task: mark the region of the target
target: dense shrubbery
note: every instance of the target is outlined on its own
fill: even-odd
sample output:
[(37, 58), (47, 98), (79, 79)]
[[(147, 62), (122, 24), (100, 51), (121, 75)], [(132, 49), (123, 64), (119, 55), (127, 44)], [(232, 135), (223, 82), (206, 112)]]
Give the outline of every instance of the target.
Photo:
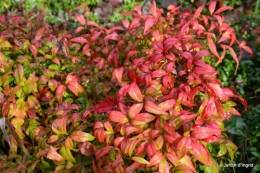
[[(259, 92), (260, 81), (259, 77), (260, 71), (259, 64), (260, 66), (259, 41), (260, 35), (259, 28), (260, 24), (259, 15), (251, 14), (242, 16), (238, 22), (233, 25), (239, 35), (239, 39), (245, 39), (250, 46), (254, 50), (253, 56), (244, 55), (240, 62), (240, 67), (236, 76), (232, 74), (235, 69), (234, 64), (228, 54), (226, 59), (224, 60), (223, 65), (218, 68), (223, 85), (228, 86), (233, 88), (248, 101), (248, 111), (242, 114), (242, 117), (232, 117), (230, 121), (224, 123), (227, 130), (229, 138), (238, 146), (238, 152), (236, 153), (234, 163), (249, 163), (254, 165), (254, 168), (240, 168), (236, 167), (236, 172), (242, 173), (250, 171), (255, 172), (260, 171), (260, 146), (257, 140), (260, 134), (259, 129), (260, 108), (259, 101), (260, 97)], [(229, 168), (231, 173), (233, 168)]]
[(0, 71), (1, 137), (5, 141), (1, 143), (0, 158), (0, 170), (7, 172), (39, 171), (46, 172), (50, 171), (61, 172), (157, 172), (195, 172), (201, 170), (208, 172), (217, 172), (220, 164), (232, 162), (237, 147), (221, 133), (224, 129), (223, 121), (233, 115), (241, 115), (235, 108), (236, 103), (230, 100), (237, 99), (247, 108), (246, 101), (232, 92), (230, 88), (223, 88), (218, 77), (218, 73), (211, 64), (214, 58), (219, 65), (229, 51), (236, 63), (235, 72), (239, 61), (233, 47), (237, 46), (239, 50), (252, 51), (242, 42), (238, 41), (233, 28), (223, 22), (224, 18), (220, 13), (231, 8), (226, 7), (216, 10), (214, 2), (209, 5), (209, 15), (200, 14), (204, 6), (199, 7), (194, 13), (187, 11), (181, 11), (175, 6), (169, 6), (169, 12), (165, 17), (153, 2), (149, 15), (142, 15), (140, 7), (134, 12), (125, 13), (134, 17), (132, 21), (122, 21), (123, 26), (107, 29), (100, 27), (94, 22), (86, 21), (83, 15), (75, 17), (81, 25), (72, 34), (43, 22), (44, 16), (42, 12), (38, 17), (33, 14), (0, 17), (0, 62), (1, 66)]

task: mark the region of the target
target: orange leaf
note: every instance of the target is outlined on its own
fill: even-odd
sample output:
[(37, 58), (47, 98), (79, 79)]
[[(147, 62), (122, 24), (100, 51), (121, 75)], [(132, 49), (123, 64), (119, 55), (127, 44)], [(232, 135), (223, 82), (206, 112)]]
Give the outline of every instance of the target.
[(114, 69), (112, 76), (116, 78), (120, 84), (122, 81), (122, 76), (124, 69), (125, 68), (122, 67)]
[(137, 115), (131, 120), (136, 120), (141, 122), (146, 123), (153, 121), (156, 117), (148, 113), (141, 113)]
[(167, 111), (173, 107), (175, 105), (176, 101), (175, 99), (171, 99), (167, 100), (163, 102), (158, 105), (161, 109), (162, 108), (163, 111)]
[(206, 147), (199, 142), (198, 143), (197, 139), (192, 139), (191, 142), (191, 146), (193, 154), (200, 162), (208, 166), (214, 163), (212, 161), (210, 158), (210, 154)]
[(130, 108), (128, 112), (128, 115), (130, 119), (134, 118), (137, 114), (139, 114), (143, 107), (143, 103), (138, 103), (140, 104), (135, 104), (132, 106)]
[(86, 93), (85, 90), (79, 83), (75, 82), (70, 82), (68, 85), (69, 90), (76, 96), (78, 97), (80, 94), (85, 94)]
[(37, 53), (38, 49), (37, 48), (35, 45), (30, 45), (29, 48), (32, 53), (34, 58), (36, 58), (37, 57)]
[(143, 98), (141, 91), (135, 82), (134, 82), (130, 85), (128, 93), (131, 97), (132, 98), (136, 101), (141, 102), (142, 102)]
[(193, 137), (197, 139), (205, 139), (221, 132), (221, 130), (220, 129), (216, 129), (207, 127), (195, 127), (193, 131), (192, 132), (192, 137)]
[(59, 103), (63, 102), (62, 101), (62, 98), (66, 90), (66, 86), (62, 85), (59, 85), (56, 91), (56, 96)]
[(167, 115), (167, 112), (165, 111), (160, 107), (154, 103), (150, 101), (146, 101), (145, 104), (144, 108), (145, 108), (146, 111), (151, 113), (158, 114), (163, 114)]
[(127, 116), (122, 113), (123, 112), (116, 111), (113, 111), (109, 112), (109, 120), (115, 122), (117, 122), (123, 124), (127, 122), (128, 122), (128, 118), (126, 117)]
[(43, 27), (41, 28), (37, 31), (35, 36), (35, 40), (39, 41), (42, 37), (43, 36), (45, 31), (45, 27)]
[(56, 151), (57, 149), (51, 146), (49, 146), (49, 150), (46, 157), (49, 159), (59, 162), (64, 161), (64, 158)]
[(71, 133), (70, 138), (75, 141), (78, 142), (82, 142), (91, 141), (95, 139), (95, 137), (88, 133), (80, 131), (73, 131), (75, 132)]
[(164, 160), (164, 154), (163, 156), (162, 152), (159, 151), (157, 152), (156, 153), (150, 160), (150, 164), (147, 165), (147, 167), (151, 167), (158, 164), (159, 163), (163, 160)]

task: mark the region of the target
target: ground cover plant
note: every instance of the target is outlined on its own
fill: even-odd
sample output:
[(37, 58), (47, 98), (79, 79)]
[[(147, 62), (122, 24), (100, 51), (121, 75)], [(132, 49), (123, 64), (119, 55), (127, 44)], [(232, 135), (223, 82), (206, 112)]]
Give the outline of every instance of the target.
[(108, 29), (99, 26), (94, 22), (86, 20), (83, 15), (75, 16), (80, 24), (73, 34), (44, 22), (44, 13), (11, 16), (1, 15), (0, 20), (0, 71), (1, 132), (0, 171), (7, 172), (113, 172), (119, 173), (124, 172), (219, 172), (218, 164), (232, 163), (237, 147), (224, 135), (224, 120), (229, 120), (231, 115), (241, 115), (236, 109), (236, 104), (247, 106), (246, 101), (228, 88), (222, 86), (218, 73), (212, 63), (215, 58), (216, 65), (220, 65), (228, 51), (236, 63), (235, 70), (236, 72), (241, 54), (237, 55), (233, 47), (251, 53), (251, 49), (242, 41), (237, 40), (234, 29), (225, 23), (221, 12), (232, 9), (226, 6), (216, 10), (216, 1), (199, 7), (193, 12), (188, 10), (182, 11), (177, 6), (170, 6), (167, 14), (163, 15), (163, 10), (157, 8), (154, 0), (148, 14), (142, 15), (141, 7), (136, 7), (134, 12), (124, 13), (133, 17), (131, 21), (123, 20), (121, 26)]

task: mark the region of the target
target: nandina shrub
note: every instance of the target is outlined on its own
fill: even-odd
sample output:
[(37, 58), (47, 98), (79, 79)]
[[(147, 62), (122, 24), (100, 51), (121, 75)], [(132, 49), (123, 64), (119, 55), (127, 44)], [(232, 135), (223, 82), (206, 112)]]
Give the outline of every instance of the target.
[[(238, 66), (239, 60), (234, 49), (235, 43), (240, 50), (250, 51), (246, 44), (237, 40), (233, 29), (223, 22), (224, 18), (220, 13), (231, 8), (225, 7), (215, 10), (216, 2), (209, 3), (209, 15), (200, 14), (205, 6), (199, 7), (194, 13), (187, 11), (179, 11), (178, 7), (170, 6), (168, 14), (164, 16), (161, 10), (156, 8), (154, 1), (149, 15), (141, 15), (141, 9), (137, 7), (135, 12), (126, 12), (135, 18), (131, 21), (122, 21), (123, 26), (109, 29), (102, 28), (93, 22), (85, 20), (83, 16), (76, 17), (81, 25), (75, 31), (76, 35), (42, 23), (43, 14), (36, 19), (34, 15), (13, 17), (1, 16), (0, 54), (1, 70), (1, 125), (2, 135), (9, 144), (8, 152), (1, 154), (0, 169), (6, 172), (47, 171), (64, 172), (162, 172), (195, 172), (201, 169), (218, 172), (217, 164), (221, 164), (226, 157), (232, 161), (236, 147), (232, 142), (225, 138), (223, 121), (233, 115), (240, 115), (235, 108), (236, 103), (230, 99), (237, 99), (247, 108), (246, 101), (233, 93), (230, 89), (222, 87), (217, 73), (212, 65), (211, 59), (217, 59), (217, 64), (221, 63), (227, 50), (231, 53)], [(218, 150), (217, 156), (213, 151)], [(8, 128), (2, 128), (3, 124)], [(229, 156), (223, 156), (228, 152)]]
[[(139, 7), (135, 12), (125, 13), (134, 16), (133, 21), (123, 21), (123, 35), (117, 32), (118, 28), (113, 28), (109, 30), (100, 29), (92, 23), (86, 23), (82, 17), (78, 17), (79, 22), (84, 26), (78, 28), (76, 32), (80, 32), (90, 24), (93, 25), (89, 33), (74, 38), (70, 41), (82, 43), (82, 53), (88, 56), (91, 62), (98, 62), (96, 66), (100, 74), (112, 67), (112, 80), (117, 79), (118, 90), (112, 88), (107, 92), (113, 97), (102, 102), (87, 110), (84, 114), (87, 119), (89, 115), (103, 118), (96, 121), (93, 128), (95, 137), (98, 142), (92, 162), (93, 172), (133, 172), (137, 171), (160, 172), (195, 172), (199, 169), (212, 172), (218, 172), (218, 164), (223, 164), (223, 155), (229, 152), (229, 161), (232, 162), (237, 147), (222, 134), (224, 130), (223, 121), (233, 115), (241, 116), (236, 109), (234, 99), (239, 101), (247, 108), (246, 101), (232, 92), (229, 88), (222, 88), (217, 72), (212, 65), (212, 58), (216, 59), (216, 65), (220, 64), (225, 57), (226, 51), (230, 52), (238, 67), (240, 59), (234, 49), (234, 45), (240, 51), (239, 55), (242, 56), (242, 49), (251, 53), (250, 48), (246, 46), (245, 42), (237, 40), (234, 29), (224, 22), (224, 18), (220, 13), (232, 8), (226, 6), (215, 10), (216, 2), (211, 2), (208, 7), (209, 15), (201, 14), (204, 5), (200, 7), (193, 13), (189, 11), (181, 11), (175, 6), (170, 6), (168, 14), (164, 17), (161, 9), (157, 9), (154, 0), (153, 2), (150, 15), (142, 15)], [(215, 156), (208, 151), (218, 148), (219, 152)]]
[[(85, 158), (78, 157), (84, 147), (93, 148), (92, 144), (87, 142), (93, 140), (94, 136), (90, 134), (94, 123), (82, 118), (82, 113), (91, 105), (91, 97), (93, 92), (88, 89), (92, 86), (85, 86), (89, 83), (84, 68), (80, 63), (80, 59), (73, 54), (74, 49), (73, 44), (69, 49), (70, 34), (53, 26), (48, 25), (43, 22), (43, 13), (38, 14), (30, 13), (27, 15), (20, 14), (16, 16), (0, 16), (0, 102), (1, 114), (0, 125), (1, 129), (0, 133), (1, 139), (5, 139), (6, 143), (1, 143), (0, 155), (0, 168), (1, 172), (36, 172), (40, 170), (43, 172), (70, 170), (75, 171), (88, 163)], [(89, 94), (90, 99), (86, 100)], [(98, 96), (94, 98), (98, 100)]]

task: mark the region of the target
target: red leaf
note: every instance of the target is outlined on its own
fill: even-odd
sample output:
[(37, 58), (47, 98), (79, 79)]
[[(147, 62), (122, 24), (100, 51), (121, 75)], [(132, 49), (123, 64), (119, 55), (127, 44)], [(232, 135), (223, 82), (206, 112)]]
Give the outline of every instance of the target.
[(134, 120), (142, 122), (141, 124), (145, 124), (150, 122), (154, 120), (156, 117), (148, 113), (141, 113), (137, 115), (131, 120), (133, 120), (132, 123), (134, 125), (141, 125), (139, 124), (137, 123), (139, 122), (134, 122), (136, 121)]
[(38, 50), (36, 46), (34, 45), (30, 45), (29, 48), (30, 49), (32, 53), (34, 58), (38, 57), (37, 56), (37, 52)]
[(213, 94), (215, 96), (220, 98), (220, 100), (225, 101), (227, 101), (229, 98), (223, 91), (219, 84), (208, 83), (207, 85), (210, 90), (211, 94)]
[(118, 81), (119, 82), (121, 83), (122, 81), (122, 77), (124, 69), (123, 67), (119, 67), (121, 68), (117, 68), (113, 70), (112, 76), (116, 78)]
[(77, 37), (70, 39), (71, 42), (82, 43), (87, 43), (88, 41), (85, 37), (79, 36), (81, 37)]
[(166, 52), (173, 46), (179, 45), (178, 44), (179, 41), (178, 38), (172, 37), (167, 38), (164, 42), (164, 51)]
[(155, 51), (159, 52), (159, 53), (163, 52), (163, 44), (160, 42), (155, 42), (153, 45)]
[(229, 88), (223, 88), (223, 90), (224, 94), (230, 97), (234, 97), (238, 99), (239, 99), (239, 100), (244, 106), (247, 111), (248, 104), (247, 106), (247, 101), (243, 98), (234, 94)]
[(208, 166), (214, 163), (212, 161), (210, 158), (210, 154), (206, 147), (196, 140), (197, 139), (192, 139), (191, 142), (192, 151), (194, 156), (202, 163)]
[(127, 20), (122, 20), (122, 24), (125, 28), (129, 28), (130, 22)]
[(174, 104), (175, 106), (176, 100), (174, 99), (171, 99), (167, 100), (163, 102), (158, 105), (161, 109), (162, 108), (163, 111), (167, 111), (172, 108), (173, 108)]
[(94, 145), (92, 143), (88, 142), (84, 142), (82, 143), (78, 146), (80, 153), (86, 156), (91, 156), (95, 154), (95, 152)]
[(164, 160), (164, 156), (161, 151), (157, 151), (159, 152), (155, 152), (157, 153), (151, 158), (149, 162), (151, 163), (147, 165), (147, 167), (151, 167), (158, 164), (159, 163), (163, 160)]
[(59, 103), (63, 102), (62, 101), (62, 98), (66, 90), (66, 86), (62, 85), (59, 85), (56, 91), (56, 96)]
[(10, 103), (7, 99), (2, 106), (2, 116), (5, 117), (8, 115), (9, 111), (9, 109)]
[(154, 78), (162, 77), (163, 76), (167, 74), (164, 70), (156, 70), (152, 72), (151, 76)]
[(196, 18), (200, 16), (199, 15), (201, 14), (201, 12), (203, 9), (205, 5), (204, 3), (202, 6), (198, 7), (194, 13), (194, 17)]
[(239, 61), (237, 55), (233, 49), (233, 48), (228, 46), (227, 48), (228, 48), (231, 53), (232, 56), (236, 63), (235, 75), (237, 72), (237, 70), (239, 65)]
[(91, 43), (95, 41), (102, 33), (102, 31), (99, 32), (95, 31), (93, 35), (91, 37), (90, 41)]
[(48, 140), (48, 143), (52, 143), (58, 140), (59, 139), (59, 135), (51, 135)]
[(79, 82), (80, 81), (79, 78), (75, 73), (71, 72), (71, 74), (70, 72), (66, 78), (66, 84), (70, 83), (71, 82)]
[(145, 150), (149, 142), (148, 141), (144, 141), (146, 142), (141, 143), (139, 147), (137, 148), (136, 155), (137, 156), (143, 153)]
[(130, 85), (128, 93), (131, 97), (133, 99), (136, 101), (141, 102), (143, 101), (143, 96), (139, 88), (135, 82), (134, 82)]
[(67, 134), (66, 128), (68, 120), (68, 116), (63, 116), (59, 118), (54, 120), (52, 123), (52, 130), (57, 134)]
[(77, 14), (76, 18), (79, 23), (83, 25), (87, 24), (86, 23), (85, 18), (82, 14), (78, 15)]
[(142, 19), (137, 17), (133, 19), (130, 25), (129, 29), (130, 31), (134, 29), (135, 28), (140, 25), (140, 20)]
[(195, 127), (193, 131), (192, 132), (192, 137), (196, 138), (197, 139), (205, 139), (214, 135), (216, 135), (222, 132), (221, 131), (220, 129), (217, 129), (209, 127)]
[(91, 141), (95, 139), (95, 137), (88, 133), (80, 131), (73, 131), (75, 132), (71, 133), (70, 138), (75, 141), (78, 142), (84, 142)]
[(151, 113), (158, 114), (163, 114), (167, 115), (167, 112), (165, 111), (160, 107), (154, 103), (150, 101), (146, 101), (145, 104), (144, 108), (145, 108), (146, 111)]
[(148, 17), (145, 22), (144, 34), (143, 32), (144, 36), (150, 28), (155, 24), (155, 19), (152, 17)]
[(191, 143), (191, 139), (188, 137), (184, 137), (178, 142), (177, 147), (177, 154), (178, 158), (182, 158), (183, 156), (187, 154), (188, 150), (190, 147)]
[(134, 51), (129, 51), (127, 55), (127, 59), (133, 56), (134, 55), (138, 54), (139, 52), (140, 51), (136, 51), (132, 50)]
[(138, 103), (140, 104), (135, 104), (132, 106), (130, 108), (128, 112), (128, 115), (130, 119), (134, 118), (137, 114), (139, 114), (143, 107), (143, 103)]
[(228, 6), (224, 6), (222, 7), (215, 12), (214, 14), (217, 14), (227, 10), (234, 9), (232, 7)]
[(223, 42), (227, 40), (231, 39), (231, 35), (230, 31), (225, 31), (227, 32), (224, 32), (218, 42), (218, 43)]
[(197, 52), (196, 51), (195, 58), (201, 58), (203, 56), (208, 56), (211, 54), (206, 50), (201, 50)]
[(95, 157), (96, 155), (96, 160), (97, 160), (103, 156), (109, 153), (110, 150), (114, 150), (116, 148), (112, 146), (107, 146), (103, 148), (97, 151), (96, 150)]
[(95, 112), (99, 113), (108, 112), (112, 110), (116, 105), (115, 103), (109, 102), (105, 101), (107, 102), (102, 102), (98, 104), (95, 105), (93, 109)]
[(173, 151), (172, 153), (168, 153), (164, 154), (171, 163), (175, 166), (177, 166), (179, 161), (179, 160), (175, 153)]
[(78, 97), (80, 93), (81, 94), (85, 94), (85, 90), (79, 83), (75, 82), (70, 82), (68, 85), (69, 90), (76, 96)]
[(155, 17), (157, 17), (157, 9), (155, 0), (153, 0), (151, 6), (150, 5), (150, 10), (151, 14)]
[(92, 21), (87, 21), (86, 25), (91, 26), (93, 26), (99, 28), (98, 24)]
[(117, 41), (118, 37), (118, 34), (114, 32), (115, 33), (110, 34), (106, 36), (105, 37), (104, 39), (106, 43), (108, 40), (112, 40)]
[(207, 36), (208, 45), (212, 53), (219, 59), (220, 59), (220, 57), (217, 51), (215, 44), (214, 44), (210, 35)]
[(128, 122), (128, 118), (126, 117), (127, 116), (122, 113), (123, 112), (116, 111), (113, 111), (109, 112), (109, 120), (115, 122), (117, 122), (123, 124), (127, 122)]
[(170, 173), (170, 170), (168, 162), (164, 159), (159, 163), (159, 172), (162, 173)]
[(126, 137), (117, 137), (114, 141), (114, 146), (117, 147), (118, 147), (125, 138)]
[(211, 16), (215, 10), (216, 6), (216, 1), (212, 1), (209, 5), (209, 8), (208, 8), (210, 12)]
[(45, 27), (43, 27), (41, 28), (37, 31), (35, 36), (35, 40), (39, 41), (42, 37), (43, 36), (45, 31)]

